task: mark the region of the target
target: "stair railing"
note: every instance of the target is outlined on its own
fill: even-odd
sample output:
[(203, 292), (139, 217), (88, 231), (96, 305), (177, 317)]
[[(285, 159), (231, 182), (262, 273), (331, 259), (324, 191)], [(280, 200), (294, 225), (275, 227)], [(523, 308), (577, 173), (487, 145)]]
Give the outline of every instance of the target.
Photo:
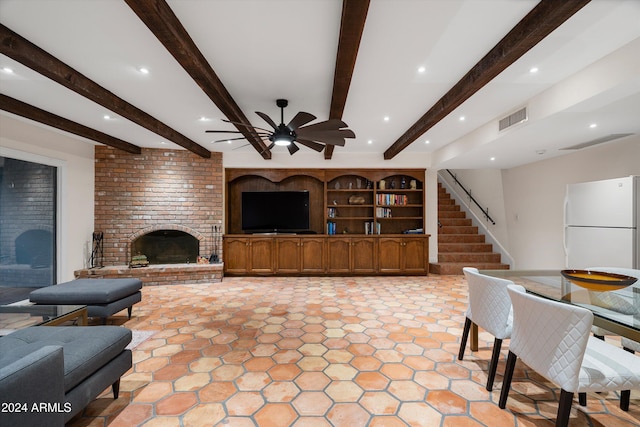
[(457, 185), (459, 185), (462, 190), (466, 193), (468, 197), (480, 210), (483, 214), (486, 220), (491, 222), (494, 226), (496, 224), (494, 220), (490, 217), (489, 212), (488, 206), (486, 209), (481, 206), (472, 195), (470, 190), (467, 190), (461, 182), (457, 178), (455, 174), (450, 171), (452, 170), (446, 169), (449, 174), (454, 180)]
[[(500, 242), (491, 231), (488, 227), (478, 216), (468, 204), (464, 202), (463, 198), (447, 180), (442, 176), (442, 171), (438, 171), (438, 181), (450, 192), (452, 197), (465, 208), (465, 210), (471, 217), (473, 223), (483, 230), (483, 233), (489, 242), (493, 244), (497, 252), (500, 253), (504, 263), (509, 264), (511, 269), (516, 268), (515, 261), (513, 257)], [(488, 207), (485, 212), (475, 200), (472, 198), (470, 193), (465, 188), (465, 193), (482, 211), (485, 216), (485, 219), (495, 225), (495, 222), (488, 216)], [(447, 171), (455, 181), (456, 185), (463, 189), (463, 187), (452, 172), (447, 169)], [(441, 227), (439, 220), (437, 225)]]

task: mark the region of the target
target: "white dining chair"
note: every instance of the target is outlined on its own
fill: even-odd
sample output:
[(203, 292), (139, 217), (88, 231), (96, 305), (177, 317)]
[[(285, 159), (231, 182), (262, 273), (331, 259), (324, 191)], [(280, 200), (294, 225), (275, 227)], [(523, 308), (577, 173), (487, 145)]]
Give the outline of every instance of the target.
[(458, 360), (463, 360), (464, 353), (472, 322), (494, 336), (494, 341), (492, 355), (489, 367), (486, 389), (492, 392), (493, 385), (501, 350), (502, 341), (510, 337), (512, 328), (511, 301), (507, 292), (507, 286), (513, 285), (513, 281), (482, 275), (476, 268), (466, 267), (462, 269), (468, 284), (468, 295), (469, 303), (465, 315), (465, 322), (458, 356)]
[(549, 300), (524, 292), (520, 288), (509, 287), (508, 292), (512, 300), (514, 316), (513, 330), (499, 403), (499, 407), (505, 409), (515, 366), (518, 358), (536, 372), (560, 388), (561, 392), (556, 421), (556, 426), (567, 426), (569, 419), (574, 393), (587, 392), (616, 391), (621, 390), (621, 408), (628, 410), (631, 389), (640, 389), (640, 358), (615, 346), (609, 344), (590, 335), (593, 318), (593, 313), (588, 309), (570, 304)]

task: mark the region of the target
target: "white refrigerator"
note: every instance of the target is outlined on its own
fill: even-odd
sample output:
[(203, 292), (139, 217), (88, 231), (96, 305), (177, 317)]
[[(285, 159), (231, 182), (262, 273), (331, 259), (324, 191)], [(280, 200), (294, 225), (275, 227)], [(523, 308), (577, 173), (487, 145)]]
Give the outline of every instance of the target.
[(578, 269), (600, 266), (640, 269), (640, 204), (640, 176), (629, 176), (627, 177), (567, 185), (564, 217), (564, 245), (567, 268)]

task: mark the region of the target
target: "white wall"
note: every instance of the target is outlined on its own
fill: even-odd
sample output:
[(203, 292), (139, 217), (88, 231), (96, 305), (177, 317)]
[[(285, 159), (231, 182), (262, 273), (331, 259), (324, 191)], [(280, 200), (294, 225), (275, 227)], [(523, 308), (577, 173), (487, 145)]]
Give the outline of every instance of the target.
[(563, 268), (565, 264), (563, 245), (563, 207), (566, 188), (567, 184), (636, 175), (640, 175), (640, 135), (635, 135), (624, 139), (579, 150), (574, 153), (506, 170), (502, 174), (508, 235), (508, 250), (515, 259), (518, 269), (549, 269)]
[(0, 156), (41, 163), (58, 167), (58, 194), (59, 210), (57, 243), (58, 247), (57, 274), (57, 282), (63, 282), (74, 279), (73, 271), (87, 266), (94, 222), (94, 150), (93, 145), (80, 141), (65, 134), (25, 121), (0, 114)]

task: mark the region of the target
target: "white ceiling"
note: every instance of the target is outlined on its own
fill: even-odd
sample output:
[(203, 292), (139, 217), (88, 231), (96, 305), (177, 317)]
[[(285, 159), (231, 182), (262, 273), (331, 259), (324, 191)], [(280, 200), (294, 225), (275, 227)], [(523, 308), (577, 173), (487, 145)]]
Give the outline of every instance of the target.
[[(508, 168), (567, 153), (563, 148), (616, 133), (640, 133), (640, 0), (594, 0), (452, 113), (403, 151), (402, 155), (426, 155), (435, 168)], [(539, 2), (532, 0), (371, 0), (343, 118), (358, 137), (335, 149), (339, 155), (368, 153), (380, 156)], [(342, 5), (336, 0), (166, 0), (252, 125), (266, 126), (253, 111), (261, 111), (279, 121), (278, 97), (289, 99), (285, 122), (299, 111), (308, 111), (324, 121), (329, 114)], [(235, 129), (221, 120), (224, 116), (126, 4), (116, 0), (0, 0), (0, 22), (107, 89), (211, 151), (222, 151), (256, 160), (262, 157), (244, 141), (216, 143), (206, 129)], [(14, 73), (0, 72), (1, 93), (142, 147), (181, 148), (120, 116), (105, 121), (104, 114), (114, 114), (1, 54), (0, 68), (9, 67)], [(530, 120), (498, 133), (497, 120), (526, 105)], [(142, 65), (151, 71), (146, 76), (137, 71)], [(528, 71), (534, 66), (540, 70), (534, 74)], [(287, 150), (276, 146), (273, 153)], [(321, 160), (324, 154), (312, 152)], [(295, 165), (296, 154), (289, 161)]]

